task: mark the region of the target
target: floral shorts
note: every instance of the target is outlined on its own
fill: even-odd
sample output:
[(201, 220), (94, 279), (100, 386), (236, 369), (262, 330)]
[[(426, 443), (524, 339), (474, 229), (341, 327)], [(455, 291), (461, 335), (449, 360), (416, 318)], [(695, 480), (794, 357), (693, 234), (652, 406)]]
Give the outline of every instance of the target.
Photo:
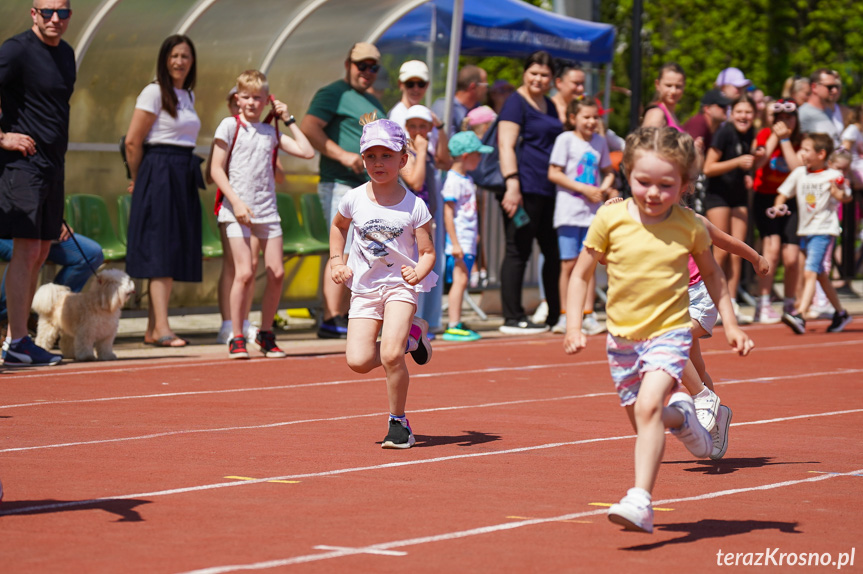
[(647, 372), (659, 370), (666, 372), (679, 382), (688, 359), (693, 337), (689, 328), (673, 330), (647, 340), (635, 341), (613, 335), (609, 333), (607, 337), (607, 353), (612, 378), (619, 396), (621, 406), (627, 406), (635, 403), (643, 376)]

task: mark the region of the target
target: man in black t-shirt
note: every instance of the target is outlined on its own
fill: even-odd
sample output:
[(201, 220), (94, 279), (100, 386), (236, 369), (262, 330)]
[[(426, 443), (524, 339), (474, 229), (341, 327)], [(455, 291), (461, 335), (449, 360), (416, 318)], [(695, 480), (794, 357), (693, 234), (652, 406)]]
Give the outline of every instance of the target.
[(36, 0), (31, 10), (32, 28), (5, 41), (0, 48), (0, 189), (0, 238), (13, 239), (14, 249), (7, 276), (7, 298), (9, 329), (3, 345), (4, 366), (56, 365), (62, 358), (35, 345), (28, 335), (27, 320), (40, 269), (47, 256), (52, 240), (59, 238), (64, 206), (64, 168), (69, 126), (69, 104), (76, 77), (74, 50), (61, 39), (68, 26), (71, 13), (69, 0)]

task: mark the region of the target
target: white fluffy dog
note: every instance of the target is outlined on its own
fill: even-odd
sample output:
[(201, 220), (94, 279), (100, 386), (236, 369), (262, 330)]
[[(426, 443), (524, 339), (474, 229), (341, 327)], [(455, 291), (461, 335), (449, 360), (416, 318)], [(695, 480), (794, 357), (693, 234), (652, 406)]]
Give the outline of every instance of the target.
[(109, 268), (99, 273), (88, 291), (81, 293), (72, 293), (69, 287), (51, 283), (42, 285), (35, 294), (32, 309), (39, 315), (36, 344), (50, 350), (60, 336), (60, 347), (64, 357), (82, 361), (99, 360), (113, 360), (117, 358), (113, 351), (113, 343), (118, 330), (121, 308), (135, 291), (134, 283), (124, 271)]

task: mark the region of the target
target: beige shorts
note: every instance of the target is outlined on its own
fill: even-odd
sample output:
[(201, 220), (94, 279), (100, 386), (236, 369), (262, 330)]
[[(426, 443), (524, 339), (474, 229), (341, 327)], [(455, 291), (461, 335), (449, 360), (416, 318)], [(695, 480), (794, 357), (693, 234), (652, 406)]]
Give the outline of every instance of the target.
[(274, 222), (254, 224), (250, 226), (242, 225), (236, 222), (222, 222), (225, 227), (225, 232), (227, 237), (238, 237), (248, 238), (252, 235), (261, 239), (270, 239), (284, 235), (283, 234), (280, 222)]
[(365, 293), (352, 293), (349, 314), (349, 318), (367, 318), (379, 320), (383, 320), (384, 310), (387, 303), (395, 301), (402, 301), (417, 306), (418, 295), (414, 287), (404, 284), (387, 287), (383, 287), (376, 291)]

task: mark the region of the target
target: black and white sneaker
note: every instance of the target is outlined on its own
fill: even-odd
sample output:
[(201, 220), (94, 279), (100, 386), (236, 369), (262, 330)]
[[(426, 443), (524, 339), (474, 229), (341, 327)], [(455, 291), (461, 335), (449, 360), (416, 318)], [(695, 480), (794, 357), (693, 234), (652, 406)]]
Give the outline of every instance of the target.
[[(415, 339), (417, 344), (417, 349), (409, 350), (415, 362), (419, 365), (427, 364), (431, 360), (432, 354), (432, 348), (428, 336), (429, 325), (424, 319), (414, 316), (410, 330), (409, 337)], [(409, 343), (409, 349), (413, 346)]]
[(805, 334), (805, 319), (799, 314), (786, 313), (783, 314), (781, 319), (783, 323), (790, 327), (796, 334)]
[(415, 439), (408, 422), (406, 418), (403, 422), (397, 419), (389, 418), (389, 430), (381, 446), (386, 449), (405, 449), (409, 448), (415, 444)]
[(852, 322), (852, 318), (846, 310), (834, 312), (830, 326), (827, 328), (827, 332), (836, 333), (843, 331), (846, 326)]
[(543, 333), (549, 330), (551, 328), (546, 324), (540, 324), (534, 323), (525, 317), (518, 319), (507, 319), (503, 325), (499, 327), (499, 331), (504, 334), (513, 335), (531, 335)]

